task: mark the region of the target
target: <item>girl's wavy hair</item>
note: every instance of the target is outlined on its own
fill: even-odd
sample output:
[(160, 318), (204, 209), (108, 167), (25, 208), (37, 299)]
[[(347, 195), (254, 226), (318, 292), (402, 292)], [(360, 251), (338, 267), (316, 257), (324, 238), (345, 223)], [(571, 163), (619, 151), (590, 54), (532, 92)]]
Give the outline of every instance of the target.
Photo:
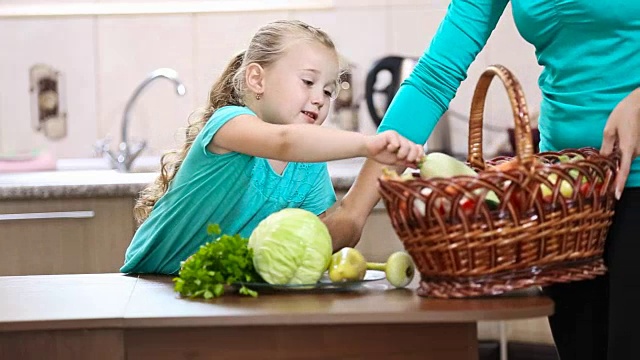
[(146, 220), (155, 204), (166, 192), (184, 160), (196, 137), (215, 111), (223, 106), (232, 105), (244, 105), (243, 99), (246, 91), (245, 80), (246, 65), (253, 63), (266, 67), (280, 59), (294, 40), (305, 40), (320, 43), (331, 49), (335, 50), (335, 45), (327, 34), (321, 30), (296, 20), (282, 20), (270, 23), (259, 29), (251, 40), (247, 49), (233, 57), (210, 90), (208, 104), (204, 107), (193, 112), (189, 118), (189, 123), (185, 132), (185, 141), (181, 148), (170, 151), (164, 154), (161, 159), (161, 169), (159, 177), (151, 184), (141, 192), (134, 208), (134, 215), (139, 224)]

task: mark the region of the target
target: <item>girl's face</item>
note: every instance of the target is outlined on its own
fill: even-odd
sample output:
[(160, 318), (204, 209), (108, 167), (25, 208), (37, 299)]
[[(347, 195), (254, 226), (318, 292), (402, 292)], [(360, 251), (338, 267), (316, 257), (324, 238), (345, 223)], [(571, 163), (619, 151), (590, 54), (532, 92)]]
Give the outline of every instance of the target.
[(280, 59), (264, 69), (264, 92), (258, 104), (263, 119), (271, 123), (290, 124), (314, 124), (321, 125), (327, 117), (332, 97), (336, 90), (339, 67), (336, 51), (316, 42), (298, 41), (289, 47)]

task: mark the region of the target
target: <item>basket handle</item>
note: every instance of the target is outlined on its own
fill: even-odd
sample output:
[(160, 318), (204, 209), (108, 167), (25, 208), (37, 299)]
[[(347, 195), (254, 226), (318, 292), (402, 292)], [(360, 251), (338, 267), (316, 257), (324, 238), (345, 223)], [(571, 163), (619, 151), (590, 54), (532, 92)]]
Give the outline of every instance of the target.
[(482, 153), (482, 135), (484, 108), (487, 93), (492, 80), (496, 75), (500, 78), (507, 91), (508, 96), (511, 103), (515, 125), (516, 155), (520, 163), (528, 168), (534, 164), (534, 148), (532, 144), (532, 138), (527, 106), (525, 97), (520, 84), (513, 74), (506, 68), (501, 65), (490, 65), (483, 73), (478, 81), (474, 93), (471, 106), (469, 122), (470, 129), (469, 132), (468, 163), (480, 169), (485, 169), (485, 164)]

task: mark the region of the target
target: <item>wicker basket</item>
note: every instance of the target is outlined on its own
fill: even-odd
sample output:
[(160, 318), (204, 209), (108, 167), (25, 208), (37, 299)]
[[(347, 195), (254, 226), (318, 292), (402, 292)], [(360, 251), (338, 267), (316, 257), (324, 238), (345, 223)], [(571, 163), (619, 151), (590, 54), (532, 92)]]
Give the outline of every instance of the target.
[[(519, 83), (506, 68), (496, 65), (488, 68), (479, 79), (471, 107), (468, 164), (478, 171), (478, 176), (423, 179), (417, 174), (404, 181), (383, 177), (379, 179), (380, 190), (394, 228), (421, 274), (420, 295), (446, 298), (490, 295), (531, 286), (544, 286), (552, 283), (573, 281), (592, 278), (606, 271), (602, 258), (604, 244), (614, 211), (614, 184), (619, 154), (603, 158), (594, 147), (534, 154), (526, 102)], [(511, 102), (515, 123), (517, 146), (515, 168), (503, 171), (492, 170), (491, 166), (513, 158), (500, 157), (485, 162), (482, 156), (482, 128), (484, 104), (490, 83), (496, 75), (503, 81)]]

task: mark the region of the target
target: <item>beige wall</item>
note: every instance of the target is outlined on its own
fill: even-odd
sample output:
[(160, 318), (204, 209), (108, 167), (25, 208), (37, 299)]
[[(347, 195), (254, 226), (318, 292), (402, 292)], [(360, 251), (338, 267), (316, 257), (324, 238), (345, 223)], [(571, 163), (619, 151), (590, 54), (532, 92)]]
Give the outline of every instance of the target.
[[(210, 86), (231, 55), (243, 47), (257, 28), (268, 21), (284, 18), (297, 18), (323, 28), (331, 34), (342, 54), (366, 71), (375, 59), (390, 54), (419, 56), (429, 42), (446, 11), (448, 0), (336, 0), (334, 8), (326, 10), (294, 10), (233, 13), (214, 13), (151, 15), (132, 15), (0, 18), (0, 142), (0, 152), (24, 151), (37, 146), (49, 147), (59, 157), (91, 157), (94, 141), (109, 135), (119, 142), (119, 127), (125, 102), (137, 84), (152, 70), (159, 67), (171, 67), (177, 70), (188, 91), (186, 97), (178, 98), (168, 82), (160, 81), (148, 88), (136, 106), (130, 134), (134, 137), (149, 139), (147, 154), (157, 154), (174, 145), (176, 130), (185, 125), (189, 112), (204, 103)], [(540, 96), (535, 83), (540, 70), (536, 64), (532, 48), (517, 35), (509, 7), (487, 46), (471, 67), (469, 77), (452, 103), (452, 109), (467, 113), (474, 84), (481, 71), (490, 63), (502, 63), (513, 69), (522, 81), (532, 107), (536, 108)], [(49, 64), (62, 71), (66, 78), (68, 118), (68, 137), (59, 141), (49, 141), (31, 130), (28, 83), (28, 68), (38, 62)], [(505, 127), (510, 121), (508, 104), (503, 90), (491, 91), (497, 93), (487, 107), (488, 123)], [(454, 123), (455, 147), (466, 149), (466, 128), (464, 123)], [(362, 106), (361, 121), (363, 132), (373, 132), (373, 126)], [(496, 146), (506, 140), (504, 136), (488, 134), (487, 142)], [(25, 2), (4, 0), (3, 7)]]

